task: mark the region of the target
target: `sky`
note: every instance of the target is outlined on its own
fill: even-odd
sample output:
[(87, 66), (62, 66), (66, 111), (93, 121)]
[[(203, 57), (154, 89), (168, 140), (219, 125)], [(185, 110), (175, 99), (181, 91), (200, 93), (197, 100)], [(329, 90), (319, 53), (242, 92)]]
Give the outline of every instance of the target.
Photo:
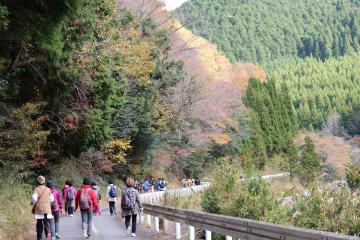
[(165, 4), (165, 6), (166, 10), (171, 11), (181, 6), (184, 2), (188, 1), (189, 0), (162, 0)]

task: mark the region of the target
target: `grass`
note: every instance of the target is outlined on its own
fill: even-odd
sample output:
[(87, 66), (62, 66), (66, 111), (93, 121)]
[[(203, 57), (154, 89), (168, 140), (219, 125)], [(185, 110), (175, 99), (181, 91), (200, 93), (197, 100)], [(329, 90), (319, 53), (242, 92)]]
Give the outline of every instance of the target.
[(0, 172), (1, 177), (0, 186), (0, 203), (0, 239), (7, 239), (16, 240), (27, 239), (30, 232), (33, 228), (34, 218), (31, 212), (31, 208), (30, 204), (31, 198), (31, 194), (33, 187), (28, 184), (21, 183), (20, 176), (12, 175), (13, 171), (7, 171), (3, 169)]
[(172, 194), (165, 192), (164, 198), (162, 203), (165, 207), (166, 206), (177, 208), (188, 209), (200, 209), (201, 203), (202, 194), (195, 193), (191, 193), (191, 194), (184, 197), (185, 196), (180, 196), (177, 194)]

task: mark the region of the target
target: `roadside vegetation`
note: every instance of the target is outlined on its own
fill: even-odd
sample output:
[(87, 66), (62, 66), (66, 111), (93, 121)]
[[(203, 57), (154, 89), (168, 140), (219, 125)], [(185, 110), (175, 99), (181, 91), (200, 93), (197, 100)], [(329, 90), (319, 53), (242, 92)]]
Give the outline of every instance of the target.
[[(238, 168), (234, 168), (232, 163), (227, 159), (221, 159), (212, 173), (212, 185), (203, 194), (201, 205), (203, 210), (207, 212), (270, 222), (339, 233), (360, 236), (360, 203), (359, 186), (355, 189), (346, 187), (345, 185), (340, 186), (316, 182), (310, 182), (303, 186), (296, 182), (287, 188), (282, 187), (278, 188), (279, 184), (275, 182), (267, 182), (259, 177), (249, 178), (239, 183), (240, 172)], [(353, 181), (348, 178), (348, 182)]]

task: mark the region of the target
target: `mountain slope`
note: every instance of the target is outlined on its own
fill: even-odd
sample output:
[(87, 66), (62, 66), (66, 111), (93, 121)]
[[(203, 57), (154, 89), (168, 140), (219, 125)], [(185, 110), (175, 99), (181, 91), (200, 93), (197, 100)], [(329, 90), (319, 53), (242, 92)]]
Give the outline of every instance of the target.
[[(143, 18), (151, 16), (160, 27), (164, 29), (170, 30), (171, 48), (171, 52), (169, 58), (183, 61), (186, 72), (190, 78), (195, 78), (199, 93), (196, 100), (192, 106), (192, 114), (202, 122), (203, 126), (197, 126), (194, 130), (192, 136), (192, 142), (197, 144), (214, 140), (214, 133), (221, 134), (224, 128), (224, 121), (227, 121), (234, 111), (233, 107), (239, 104), (241, 100), (241, 95), (246, 88), (250, 77), (254, 76), (262, 80), (266, 80), (266, 74), (259, 66), (249, 63), (243, 64), (239, 63), (233, 64), (220, 52), (218, 51), (216, 46), (212, 44), (203, 38), (197, 36), (185, 28), (177, 21), (173, 19), (171, 14), (163, 9), (161, 4), (157, 1), (153, 0), (144, 1), (122, 0), (121, 4)], [(204, 131), (204, 125), (210, 126), (211, 131)]]
[(272, 73), (270, 78), (274, 80), (279, 85), (285, 82), (288, 86), (293, 102), (295, 108), (302, 127), (319, 128), (326, 122), (329, 115), (334, 113), (345, 114), (349, 114), (360, 105), (360, 54), (355, 54), (337, 58), (332, 58), (323, 62), (312, 58), (306, 59), (295, 64), (286, 65), (282, 68), (276, 70)]
[(359, 1), (341, 0), (311, 0), (297, 1), (283, 0), (279, 1), (265, 0), (193, 0), (184, 4), (175, 11), (176, 17), (192, 31), (216, 44), (232, 61), (240, 60), (258, 62), (263, 64), (273, 60), (297, 56), (301, 58), (311, 56), (321, 59), (325, 59), (332, 56), (341, 56), (359, 50), (360, 44), (360, 30), (358, 20), (360, 13), (360, 5)]

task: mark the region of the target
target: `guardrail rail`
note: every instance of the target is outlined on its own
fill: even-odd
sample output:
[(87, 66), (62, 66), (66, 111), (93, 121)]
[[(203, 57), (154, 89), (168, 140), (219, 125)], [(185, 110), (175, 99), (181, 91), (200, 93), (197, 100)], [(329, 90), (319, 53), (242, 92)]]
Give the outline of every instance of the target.
[[(212, 236), (212, 231), (226, 236), (226, 240), (238, 239), (245, 240), (335, 240), (360, 240), (359, 237), (343, 235), (339, 234), (307, 229), (264, 222), (221, 215), (211, 214), (193, 210), (179, 209), (156, 205), (153, 204), (160, 204), (166, 194), (183, 197), (191, 194), (201, 192), (212, 184), (209, 182), (205, 182), (200, 185), (191, 187), (156, 192), (146, 193), (140, 195), (143, 204), (146, 217), (146, 224), (151, 227), (154, 222), (156, 231), (160, 231), (160, 218), (175, 223), (175, 236), (177, 240), (181, 239), (182, 224), (188, 226), (189, 240), (195, 240), (195, 228), (200, 229), (205, 231), (205, 240), (211, 240)], [(289, 176), (289, 173), (280, 173), (278, 174), (262, 176), (263, 179), (271, 181), (275, 179)], [(141, 216), (139, 221), (144, 222), (145, 216)], [(244, 179), (240, 179), (242, 182)]]
[(306, 229), (258, 221), (208, 213), (193, 210), (179, 209), (148, 204), (144, 204), (144, 213), (147, 214), (147, 223), (151, 226), (151, 216), (155, 217), (155, 225), (156, 231), (160, 231), (159, 226), (159, 219), (162, 218), (176, 223), (176, 239), (181, 239), (181, 223), (189, 226), (189, 240), (195, 240), (195, 228), (205, 230), (205, 234), (206, 240), (211, 240), (211, 233), (214, 232), (225, 235), (227, 240), (237, 239), (256, 240), (351, 240), (360, 239), (359, 237), (343, 235), (332, 233)]

